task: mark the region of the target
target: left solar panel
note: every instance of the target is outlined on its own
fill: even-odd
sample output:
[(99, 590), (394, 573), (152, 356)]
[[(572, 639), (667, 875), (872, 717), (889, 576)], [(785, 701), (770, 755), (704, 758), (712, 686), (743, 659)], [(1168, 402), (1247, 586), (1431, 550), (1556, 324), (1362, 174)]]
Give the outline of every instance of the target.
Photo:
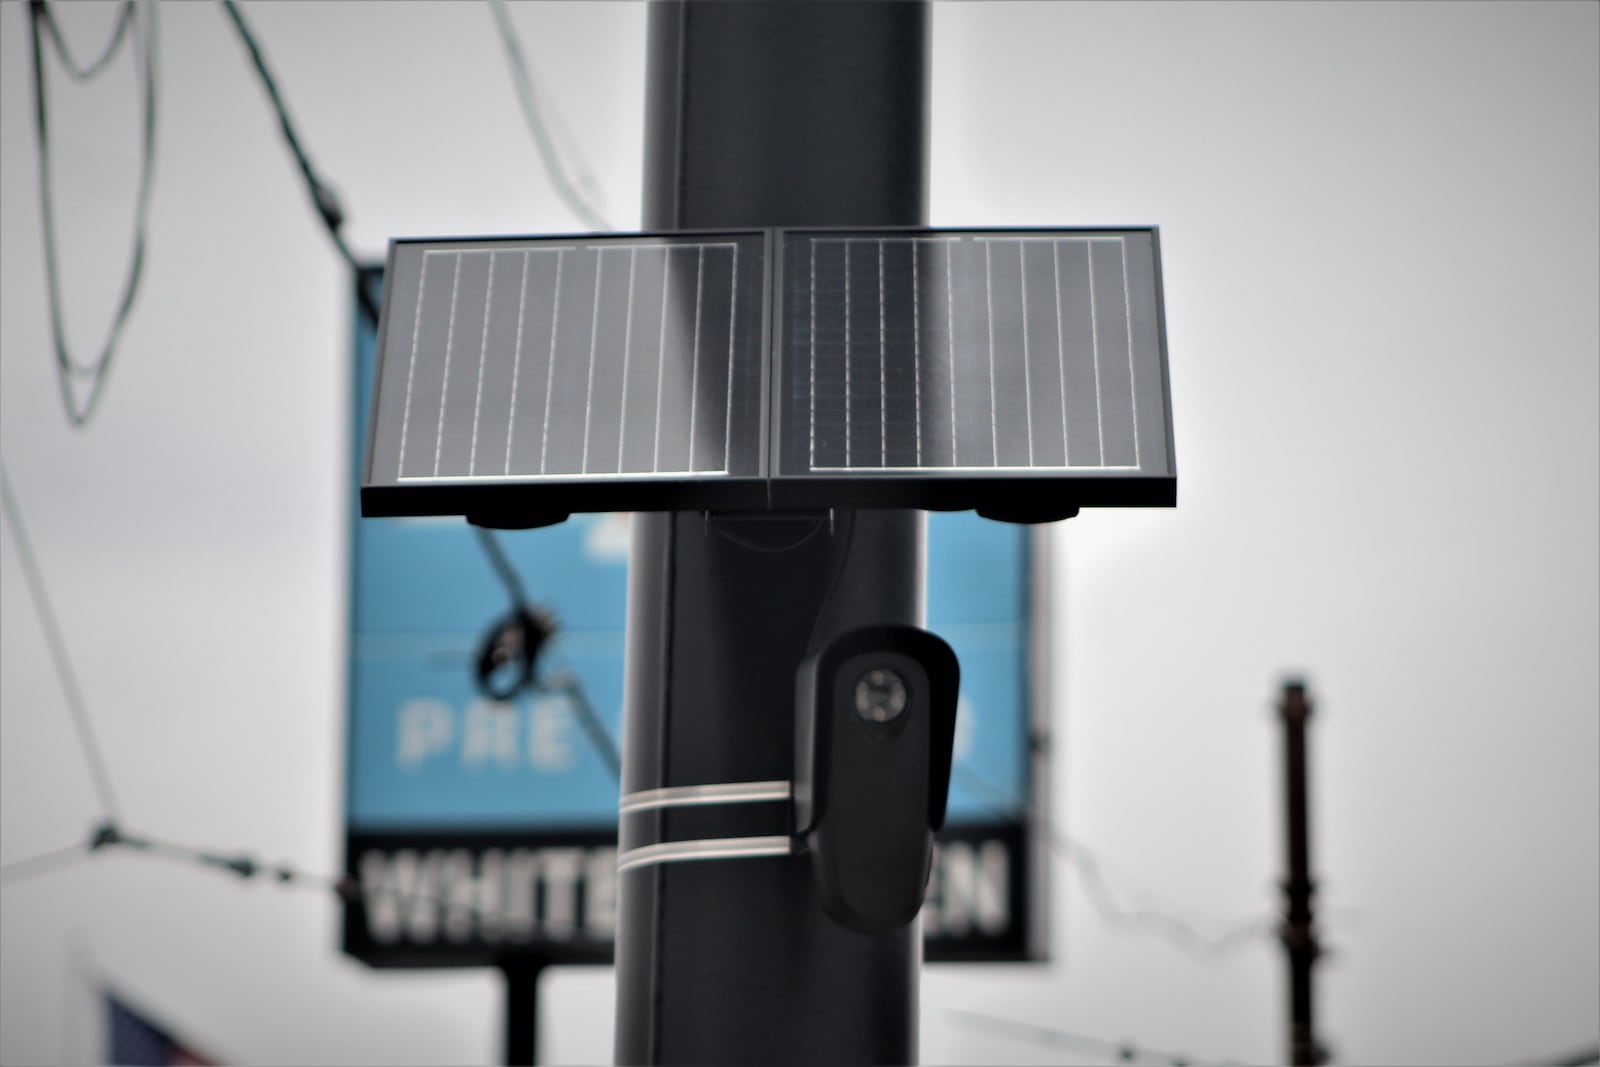
[(605, 237), (395, 241), (390, 252), (362, 494), (362, 513), (371, 516), (462, 514), (498, 525), (534, 524), (574, 511), (683, 507), (756, 508), (765, 506), (765, 351), (769, 236), (751, 231)]

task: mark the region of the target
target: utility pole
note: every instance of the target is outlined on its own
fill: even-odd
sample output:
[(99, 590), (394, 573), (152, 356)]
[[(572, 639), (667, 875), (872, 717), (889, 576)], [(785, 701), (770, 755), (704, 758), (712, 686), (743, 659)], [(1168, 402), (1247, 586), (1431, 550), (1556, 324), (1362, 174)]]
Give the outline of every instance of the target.
[(1313, 967), (1321, 951), (1314, 920), (1315, 883), (1311, 873), (1307, 744), (1307, 727), (1313, 709), (1302, 680), (1285, 681), (1278, 710), (1284, 727), (1286, 819), (1288, 871), (1283, 886), (1285, 894), (1285, 912), (1279, 935), (1287, 954), (1290, 980), (1289, 1015), (1289, 1062), (1297, 1067), (1323, 1063), (1322, 1050), (1317, 1040), (1314, 1021)]
[[(617, 945), (617, 1063), (912, 1063), (916, 1061), (920, 923), (870, 935), (847, 930), (823, 914), (807, 860), (789, 853), (797, 668), (807, 653), (840, 632), (873, 624), (920, 625), (923, 615), (923, 518), (917, 511), (833, 510), (812, 515), (747, 518), (691, 512), (635, 514), (630, 575)], [(656, 1), (649, 10), (644, 221), (646, 230), (795, 226), (925, 225), (929, 11), (926, 3)], [(713, 850), (719, 858), (677, 863), (686, 851)]]

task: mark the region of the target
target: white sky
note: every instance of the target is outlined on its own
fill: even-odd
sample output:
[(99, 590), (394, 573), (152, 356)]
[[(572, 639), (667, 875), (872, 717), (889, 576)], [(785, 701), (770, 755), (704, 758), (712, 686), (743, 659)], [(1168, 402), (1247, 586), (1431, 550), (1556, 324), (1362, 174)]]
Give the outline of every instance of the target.
[[(1281, 834), (1273, 692), (1285, 671), (1304, 670), (1313, 684), (1316, 848), (1335, 953), (1321, 970), (1323, 1032), (1343, 1063), (1495, 1063), (1579, 1045), (1600, 1036), (1600, 54), (1600, 5), (1576, 4), (1011, 5), (940, 5), (934, 23), (933, 221), (938, 224), (1160, 225), (1181, 494), (1177, 511), (1087, 513), (1059, 530), (1057, 817), (1156, 903), (1204, 917), (1251, 916), (1275, 905)], [(159, 155), (145, 284), (95, 424), (71, 431), (57, 401), (43, 288), (26, 5), (6, 0), (0, 16), (0, 450), (51, 585), (129, 823), (149, 833), (334, 870), (340, 853), (348, 310), (340, 266), (315, 222), (258, 83), (218, 6), (169, 4), (161, 9)], [(7, 888), (0, 900), (0, 1063), (90, 1058), (90, 1008), (72, 988), (68, 938), (174, 1024), (241, 1063), (482, 1062), (499, 1055), (500, 981), (489, 972), (375, 974), (337, 954), (334, 902), (134, 857), (116, 856)], [(570, 230), (523, 128), (488, 10), (476, 4), (252, 4), (247, 8), (314, 160), (344, 194), (353, 246), (375, 258), (390, 236)], [(1104, 925), (1063, 869), (1055, 882), (1053, 965), (928, 970), (923, 984), (925, 1062), (1063, 1062), (1064, 1052), (963, 1029), (947, 1012), (958, 1007), (1211, 1057), (1263, 1062), (1282, 1055), (1283, 962), (1267, 943), (1215, 962)], [(86, 354), (105, 332), (125, 261), (139, 143), (129, 54), (87, 88), (52, 78), (51, 106), (69, 338)], [(97, 809), (7, 530), (0, 540), (0, 863), (81, 840)], [(637, 223), (645, 11), (632, 4), (518, 6), (523, 42), (624, 227)], [(562, 971), (545, 981), (545, 1055), (562, 1062), (609, 1059), (611, 982), (603, 971)], [(94, 54), (115, 9), (86, 3), (59, 11), (75, 50)]]

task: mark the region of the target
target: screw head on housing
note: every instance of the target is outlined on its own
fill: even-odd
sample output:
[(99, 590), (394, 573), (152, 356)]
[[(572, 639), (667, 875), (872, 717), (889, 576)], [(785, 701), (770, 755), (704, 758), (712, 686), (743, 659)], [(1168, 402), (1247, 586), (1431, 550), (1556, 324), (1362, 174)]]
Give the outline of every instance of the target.
[(893, 721), (904, 713), (909, 703), (908, 691), (904, 680), (896, 671), (886, 668), (872, 668), (863, 673), (857, 681), (854, 691), (854, 704), (857, 714), (866, 721), (881, 724)]

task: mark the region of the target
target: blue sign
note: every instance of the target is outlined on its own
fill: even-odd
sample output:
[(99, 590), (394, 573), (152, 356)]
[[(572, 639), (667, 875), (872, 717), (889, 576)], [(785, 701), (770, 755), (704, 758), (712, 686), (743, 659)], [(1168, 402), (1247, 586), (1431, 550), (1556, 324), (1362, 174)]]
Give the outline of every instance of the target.
[[(534, 692), (502, 704), (480, 693), (473, 668), (484, 637), (513, 605), (473, 529), (462, 519), (359, 519), (356, 501), (376, 346), (374, 333), (358, 316), (350, 495), (351, 600), (346, 805), (349, 873), (390, 893), (415, 892), (442, 901), (440, 914), (412, 922), (419, 913), (373, 897), (353, 903), (346, 918), (346, 950), (377, 965), (482, 964), (514, 945), (561, 941), (574, 949), (550, 958), (584, 962), (608, 955), (610, 885), (595, 889), (614, 853), (619, 783), (591, 745), (564, 691)], [(926, 924), (971, 943), (944, 954), (931, 936), (929, 958), (1034, 958), (1027, 927), (1032, 849), (1025, 798), (1031, 796), (1030, 528), (990, 522), (969, 513), (934, 513), (928, 526), (928, 626), (955, 647), (962, 669), (956, 756), (959, 770), (951, 786), (947, 856), (970, 864), (933, 884), (1006, 920), (1003, 932), (945, 907)], [(621, 737), (629, 516), (585, 514), (549, 528), (496, 534), (529, 597), (553, 615), (560, 628), (539, 661), (542, 672), (571, 671), (612, 736)], [(490, 929), (450, 922), (449, 902), (504, 900), (517, 861), (528, 869), (525, 929)], [(573, 899), (558, 929), (544, 913), (569, 889)], [(1003, 867), (1005, 886), (980, 880)], [(1003, 864), (982, 851), (1004, 847)], [(574, 872), (557, 887), (555, 868)]]

